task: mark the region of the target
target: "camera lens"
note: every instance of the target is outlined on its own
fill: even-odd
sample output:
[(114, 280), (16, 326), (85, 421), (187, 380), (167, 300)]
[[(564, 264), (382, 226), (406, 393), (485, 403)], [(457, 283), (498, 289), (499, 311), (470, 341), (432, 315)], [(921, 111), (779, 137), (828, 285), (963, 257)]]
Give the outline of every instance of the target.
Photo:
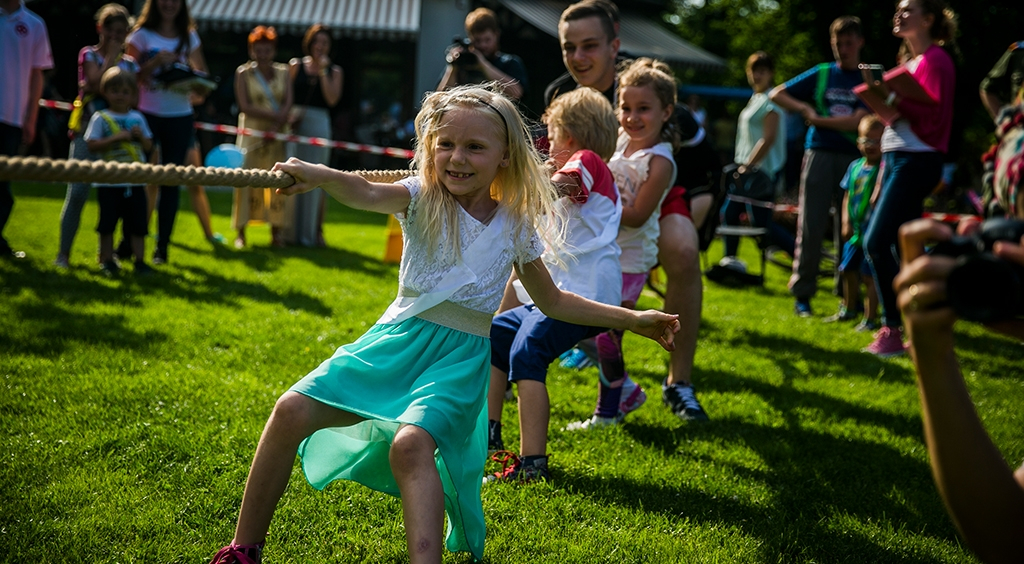
[(950, 304), (958, 316), (969, 321), (988, 322), (1012, 318), (1022, 310), (1022, 282), (1019, 268), (992, 255), (985, 254), (962, 258), (951, 272), (947, 280), (947, 293)]

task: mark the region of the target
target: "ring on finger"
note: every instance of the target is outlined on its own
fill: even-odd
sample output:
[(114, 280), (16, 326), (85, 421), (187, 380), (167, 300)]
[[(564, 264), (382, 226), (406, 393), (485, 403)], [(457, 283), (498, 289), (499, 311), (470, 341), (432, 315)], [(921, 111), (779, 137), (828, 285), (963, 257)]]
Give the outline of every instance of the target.
[(913, 297), (916, 297), (919, 293), (920, 290), (917, 284), (912, 284), (908, 289), (909, 294)]

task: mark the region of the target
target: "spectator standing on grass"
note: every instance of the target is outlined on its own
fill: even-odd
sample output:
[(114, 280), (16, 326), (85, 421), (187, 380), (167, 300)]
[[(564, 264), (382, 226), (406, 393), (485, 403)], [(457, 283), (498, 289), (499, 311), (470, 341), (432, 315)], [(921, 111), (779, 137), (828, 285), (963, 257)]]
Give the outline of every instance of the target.
[[(674, 414), (685, 420), (707, 420), (707, 415), (696, 398), (692, 381), (693, 364), (700, 324), (703, 289), (699, 260), (699, 238), (690, 210), (691, 204), (697, 210), (697, 198), (691, 199), (688, 190), (717, 184), (718, 159), (714, 157), (709, 141), (688, 111), (673, 112), (676, 131), (682, 133), (677, 153), (685, 165), (677, 168), (678, 178), (694, 186), (673, 186), (662, 202), (660, 214), (657, 258), (666, 274), (665, 311), (679, 315), (681, 328), (670, 356), (667, 378), (663, 381), (662, 398)], [(580, 87), (588, 87), (599, 91), (618, 109), (618, 74), (616, 67), (620, 43), (617, 30), (618, 9), (609, 0), (584, 0), (571, 5), (563, 11), (559, 23), (559, 39), (567, 75), (558, 78), (546, 87), (545, 96), (548, 103), (559, 95)], [(621, 411), (626, 412), (639, 408), (646, 399), (646, 393), (627, 377), (623, 385)], [(706, 213), (709, 198), (703, 198)]]
[(902, 355), (905, 351), (901, 326), (902, 321), (892, 283), (900, 267), (898, 256), (898, 230), (903, 223), (922, 216), (924, 200), (938, 184), (951, 134), (955, 72), (953, 60), (941, 45), (952, 45), (956, 30), (956, 17), (943, 0), (900, 0), (893, 18), (892, 34), (903, 39), (903, 46), (909, 57), (903, 64), (927, 95), (928, 101), (908, 100), (889, 90), (885, 83), (874, 81), (866, 69), (864, 78), (881, 99), (899, 112), (899, 118), (886, 128), (882, 137), (882, 186), (864, 236), (864, 246), (873, 271), (882, 308), (882, 327), (864, 351), (882, 357)]
[[(324, 25), (318, 23), (310, 26), (304, 34), (302, 42), (303, 57), (292, 59), (289, 63), (289, 77), (293, 92), (293, 132), (298, 135), (328, 139), (332, 138), (331, 111), (339, 102), (343, 91), (344, 73), (341, 67), (333, 63), (330, 57), (332, 45), (331, 31)], [(285, 240), (306, 247), (326, 247), (323, 230), (327, 199), (323, 190), (315, 189), (294, 198), (294, 229), (287, 229)], [(306, 144), (294, 144), (294, 149), (289, 147), (295, 157), (307, 162), (330, 164), (331, 147)]]
[[(870, 114), (862, 118), (858, 131), (858, 146), (863, 155), (851, 164), (840, 185), (845, 191), (842, 210), (842, 235), (845, 240), (839, 267), (843, 286), (842, 302), (838, 312), (823, 321), (828, 322), (852, 321), (859, 317), (859, 310), (863, 309), (863, 318), (856, 328), (859, 332), (878, 329), (877, 311), (878, 307), (878, 297), (870, 266), (866, 259), (863, 244), (864, 233), (872, 210), (871, 201), (878, 185), (881, 162), (881, 139), (884, 126), (875, 114)], [(865, 301), (860, 304), (860, 288), (862, 281), (867, 288)]]
[[(135, 60), (123, 52), (130, 22), (130, 13), (121, 4), (112, 3), (102, 6), (95, 15), (98, 44), (82, 47), (78, 57), (78, 82), (79, 90), (68, 125), (71, 142), (69, 158), (83, 160), (95, 159), (82, 137), (94, 112), (107, 107), (107, 102), (100, 94), (100, 81), (105, 71), (116, 66), (137, 75), (139, 67)], [(90, 183), (69, 182), (60, 219), (59, 249), (54, 264), (60, 268), (67, 268), (74, 239), (80, 224), (81, 214), (89, 196)]]
[[(207, 68), (199, 37), (186, 0), (146, 0), (128, 40), (127, 52), (140, 64), (140, 89), (138, 107), (146, 118), (154, 137), (155, 145), (159, 146), (160, 163), (183, 165), (188, 151), (194, 141), (194, 117), (189, 92), (171, 88), (153, 78), (177, 63), (205, 73)], [(158, 228), (156, 248), (153, 255), (153, 264), (164, 264), (168, 259), (168, 248), (179, 206), (180, 185), (161, 185), (157, 196)]]
[[(100, 91), (109, 107), (96, 111), (91, 117), (84, 138), (91, 152), (98, 155), (105, 161), (128, 163), (145, 163), (146, 153), (152, 149), (152, 134), (144, 117), (130, 106), (138, 97), (137, 76), (114, 65), (105, 71), (100, 81)], [(101, 271), (108, 276), (115, 276), (121, 269), (114, 257), (114, 232), (119, 220), (123, 222), (124, 231), (135, 258), (134, 275), (150, 274), (151, 269), (144, 261), (144, 238), (147, 231), (145, 185), (134, 185), (97, 183), (100, 212), (97, 230), (99, 234), (99, 259)]]
[(448, 65), (436, 90), (443, 90), (458, 85), (479, 84), (487, 82), (497, 82), (505, 94), (514, 100), (518, 100), (525, 96), (528, 85), (527, 73), (524, 64), (518, 56), (500, 51), (500, 31), (496, 15), (493, 11), (487, 8), (478, 8), (468, 14), (465, 20), (465, 29), (469, 45), (452, 45), (447, 52), (446, 57)]
[[(0, 80), (0, 155), (11, 156), (18, 155), (20, 145), (30, 145), (35, 139), (39, 108), (38, 104), (43, 88), (43, 71), (54, 66), (46, 26), (42, 19), (25, 7), (23, 0), (0, 0)], [(0, 258), (24, 258), (24, 251), (14, 251), (2, 234), (12, 212), (14, 201), (9, 180), (1, 180), (0, 185)]]
[[(734, 160), (738, 167), (737, 172), (742, 175), (752, 170), (757, 170), (765, 174), (774, 188), (773, 194), (777, 194), (779, 185), (783, 180), (786, 155), (785, 113), (769, 99), (768, 92), (773, 83), (775, 66), (773, 57), (763, 51), (758, 51), (748, 57), (746, 65), (747, 79), (754, 92), (738, 118)], [(768, 243), (779, 247), (792, 257), (794, 250), (794, 243), (791, 235), (772, 221), (774, 199), (767, 202), (753, 203), (728, 200), (722, 210), (724, 225), (739, 225), (741, 213), (746, 213), (751, 225), (768, 228)], [(723, 264), (736, 259), (739, 243), (739, 236), (723, 236), (724, 250)]]
[[(561, 195), (556, 204), (563, 211), (567, 253), (560, 256), (547, 249), (544, 258), (555, 286), (607, 305), (620, 305), (622, 281), (619, 259), (620, 249), (616, 242), (623, 207), (614, 178), (606, 163), (615, 151), (618, 123), (610, 103), (599, 93), (591, 89), (578, 89), (554, 100), (541, 119), (547, 126), (550, 143), (550, 166), (556, 171), (551, 177)], [(608, 329), (558, 321), (544, 314), (522, 288), (522, 283), (513, 276), (498, 313), (491, 325), (491, 379), (488, 397), (488, 451), (502, 451), (501, 418), (507, 380), (511, 379), (518, 388), (520, 436), (520, 455), (503, 453), (513, 462), (487, 479), (494, 481), (519, 481), (550, 480), (547, 459), (547, 437), (550, 409), (546, 380), (548, 365), (581, 340), (595, 336)]]
[(795, 299), (794, 312), (802, 318), (813, 315), (810, 302), (817, 289), (822, 243), (827, 228), (829, 210), (833, 207), (838, 210), (841, 200), (840, 182), (849, 165), (859, 154), (855, 141), (859, 120), (869, 112), (851, 89), (864, 81), (858, 66), (864, 41), (860, 20), (850, 15), (835, 19), (830, 26), (830, 42), (835, 61), (817, 65), (772, 90), (769, 96), (772, 102), (786, 110), (800, 114), (809, 126), (806, 136), (804, 157), (800, 180), (797, 236), (792, 275), (788, 286)]
[[(250, 33), (247, 40), (250, 61), (238, 67), (235, 74), (235, 93), (239, 110), (238, 127), (283, 134), (287, 130), (293, 99), (288, 67), (284, 64), (275, 62), (277, 35), (274, 27), (256, 26)], [(246, 226), (250, 220), (267, 221), (271, 227), (271, 246), (283, 247), (285, 243), (283, 231), (294, 223), (294, 201), (270, 188), (235, 188), (232, 211), (233, 225), (237, 232), (235, 248), (243, 248), (246, 244)], [(285, 145), (283, 141), (253, 136), (238, 136), (237, 143), (244, 155), (243, 168), (270, 169), (274, 163), (285, 160)]]

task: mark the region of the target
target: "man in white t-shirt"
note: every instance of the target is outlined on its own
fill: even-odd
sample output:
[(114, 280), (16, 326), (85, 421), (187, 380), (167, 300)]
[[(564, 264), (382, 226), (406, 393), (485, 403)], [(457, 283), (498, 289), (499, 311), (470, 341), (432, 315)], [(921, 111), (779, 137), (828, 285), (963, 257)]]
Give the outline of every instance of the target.
[[(43, 71), (53, 67), (52, 56), (46, 26), (41, 18), (26, 8), (22, 0), (0, 0), (0, 95), (0, 155), (15, 156), (21, 144), (31, 144), (35, 138), (39, 103), (43, 87)], [(9, 181), (0, 181), (0, 258), (12, 257), (23, 258), (24, 252), (14, 252), (2, 234), (10, 215), (14, 204)]]

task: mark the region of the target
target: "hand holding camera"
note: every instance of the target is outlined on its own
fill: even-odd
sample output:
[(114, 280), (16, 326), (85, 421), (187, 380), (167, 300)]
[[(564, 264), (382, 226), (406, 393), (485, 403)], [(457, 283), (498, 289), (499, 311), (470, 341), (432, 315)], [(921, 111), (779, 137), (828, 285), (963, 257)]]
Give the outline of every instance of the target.
[(479, 64), (478, 55), (471, 50), (471, 41), (467, 38), (463, 38), (455, 36), (452, 43), (446, 51), (446, 62), (458, 68), (465, 68), (475, 66)]
[[(1009, 320), (1024, 314), (1024, 249), (1021, 245), (1024, 237), (1024, 221), (1012, 219), (989, 219), (973, 235), (954, 235), (951, 228), (933, 220), (917, 220), (906, 224), (899, 230), (903, 265), (894, 283), (898, 294), (898, 303), (910, 322), (938, 329), (946, 324), (950, 328), (957, 317), (973, 321), (989, 323)], [(926, 252), (925, 245), (937, 241), (936, 245)]]

